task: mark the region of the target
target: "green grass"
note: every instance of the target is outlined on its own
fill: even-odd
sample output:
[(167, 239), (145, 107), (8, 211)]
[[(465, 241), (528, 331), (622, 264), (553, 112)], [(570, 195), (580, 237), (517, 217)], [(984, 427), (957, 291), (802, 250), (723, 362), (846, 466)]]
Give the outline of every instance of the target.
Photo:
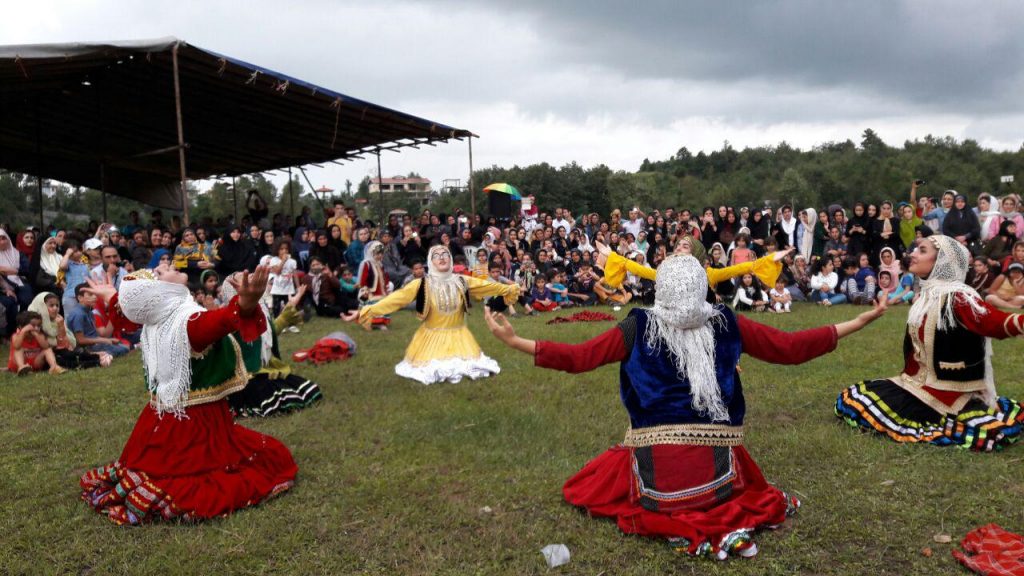
[[(320, 383), (326, 400), (305, 412), (245, 424), (283, 440), (301, 467), (296, 487), (282, 497), (222, 520), (192, 525), (175, 523), (131, 528), (114, 526), (78, 499), (78, 476), (117, 457), (145, 401), (138, 354), (113, 366), (60, 376), (0, 377), (0, 574), (70, 573), (75, 574), (547, 574), (539, 549), (548, 543), (565, 543), (572, 551), (572, 563), (550, 572), (565, 574), (923, 574), (962, 574), (949, 551), (968, 530), (991, 521), (1015, 531), (1024, 530), (1023, 446), (988, 456), (951, 449), (898, 445), (854, 430), (836, 420), (831, 409), (838, 390), (861, 379), (897, 374), (906, 308), (896, 309), (866, 330), (841, 342), (837, 352), (798, 367), (775, 367), (745, 357), (742, 363), (747, 402), (747, 447), (770, 481), (801, 496), (805, 507), (781, 529), (757, 536), (761, 552), (755, 559), (716, 563), (677, 556), (659, 541), (621, 535), (612, 522), (589, 518), (561, 500), (561, 484), (593, 457), (621, 439), (628, 420), (619, 402), (617, 365), (576, 376), (534, 368), (530, 358), (502, 347), (485, 329), (477, 307), (469, 323), (486, 352), (499, 360), (503, 372), (492, 379), (426, 387), (394, 376), (393, 370), (418, 323), (410, 312), (396, 313), (391, 331), (367, 333), (353, 326), (318, 320), (281, 340), (287, 354), (332, 330), (343, 328), (360, 343), (359, 354), (351, 361), (298, 370)], [(611, 327), (612, 323), (544, 325), (549, 316), (514, 321), (522, 336), (578, 342)], [(996, 342), (995, 370), (1001, 394), (1024, 397), (1020, 342)], [(848, 306), (825, 309), (800, 305), (791, 316), (758, 315), (756, 319), (790, 330), (848, 319), (858, 311)], [(952, 534), (955, 544), (935, 543), (933, 534)]]

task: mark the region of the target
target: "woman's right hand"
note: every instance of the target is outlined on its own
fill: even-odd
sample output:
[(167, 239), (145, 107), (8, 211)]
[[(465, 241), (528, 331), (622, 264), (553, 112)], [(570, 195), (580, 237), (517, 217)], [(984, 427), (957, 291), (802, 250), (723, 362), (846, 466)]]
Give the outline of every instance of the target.
[(507, 345), (511, 345), (512, 341), (517, 337), (514, 329), (502, 313), (492, 313), (489, 307), (484, 306), (484, 317), (488, 327), (492, 334), (498, 339)]

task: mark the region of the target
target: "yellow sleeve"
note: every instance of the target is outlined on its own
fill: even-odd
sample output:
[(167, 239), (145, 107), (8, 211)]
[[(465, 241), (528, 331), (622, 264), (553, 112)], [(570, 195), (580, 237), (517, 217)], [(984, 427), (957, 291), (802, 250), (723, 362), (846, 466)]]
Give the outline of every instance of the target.
[(402, 308), (415, 300), (417, 292), (422, 280), (414, 280), (402, 288), (393, 292), (376, 303), (360, 308), (358, 320), (361, 325), (368, 325), (376, 317), (385, 316)]
[(300, 325), (304, 323), (303, 315), (293, 306), (287, 304), (281, 311), (277, 317), (273, 322), (274, 327), (279, 334), (292, 325)]
[(753, 262), (753, 274), (768, 288), (774, 288), (775, 283), (781, 273), (783, 265), (781, 261), (774, 261), (774, 253), (770, 253), (758, 259)]
[(614, 252), (608, 256), (604, 271), (605, 273), (603, 280), (605, 284), (617, 289), (621, 287), (625, 279), (627, 272), (648, 280), (654, 281), (656, 278), (656, 270), (626, 258)]
[(184, 252), (180, 252), (177, 248), (173, 255), (172, 259), (172, 263), (174, 267), (180, 270), (188, 269), (188, 253)]
[(708, 279), (709, 287), (713, 288), (720, 282), (741, 276), (749, 273), (755, 276), (768, 287), (774, 287), (775, 282), (782, 270), (782, 262), (774, 262), (773, 253), (755, 260), (718, 269), (714, 268), (706, 268)]
[(507, 304), (514, 304), (520, 293), (519, 286), (514, 284), (508, 285), (472, 277), (466, 277), (467, 286), (471, 296), (478, 299), (482, 299), (493, 296), (503, 296)]

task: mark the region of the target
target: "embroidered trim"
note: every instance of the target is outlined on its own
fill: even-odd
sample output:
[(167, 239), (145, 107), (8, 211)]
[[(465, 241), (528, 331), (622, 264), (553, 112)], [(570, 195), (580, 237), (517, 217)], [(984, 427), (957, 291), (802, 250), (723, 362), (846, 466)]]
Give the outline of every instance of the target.
[(939, 367), (943, 369), (950, 370), (963, 370), (967, 368), (966, 362), (962, 361), (956, 362), (947, 362), (939, 361)]
[[(237, 391), (244, 389), (250, 378), (244, 364), (244, 359), (240, 346), (232, 334), (228, 336), (234, 350), (236, 358), (234, 374), (231, 378), (216, 386), (200, 390), (190, 390), (184, 406), (191, 406), (218, 401)], [(156, 401), (151, 393), (151, 403)]]
[(743, 436), (743, 427), (712, 424), (673, 424), (627, 430), (623, 445), (629, 447), (646, 447), (661, 444), (707, 446), (737, 446), (742, 444)]

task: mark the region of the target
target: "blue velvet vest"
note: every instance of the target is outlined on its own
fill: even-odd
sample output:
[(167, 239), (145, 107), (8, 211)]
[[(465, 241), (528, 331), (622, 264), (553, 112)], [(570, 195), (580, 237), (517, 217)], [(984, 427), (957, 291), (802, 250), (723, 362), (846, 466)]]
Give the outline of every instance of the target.
[[(712, 423), (708, 415), (699, 413), (693, 407), (689, 380), (679, 378), (673, 359), (664, 345), (656, 354), (646, 344), (648, 313), (646, 309), (634, 308), (622, 325), (629, 351), (629, 357), (620, 364), (620, 387), (621, 399), (629, 414), (632, 428), (642, 428), (667, 424)], [(736, 426), (742, 425), (745, 412), (745, 404), (739, 375), (736, 369), (743, 348), (736, 318), (730, 309), (720, 305), (715, 307), (722, 313), (722, 322), (712, 322), (715, 340), (715, 369), (723, 401), (730, 415), (729, 422), (714, 422)]]

